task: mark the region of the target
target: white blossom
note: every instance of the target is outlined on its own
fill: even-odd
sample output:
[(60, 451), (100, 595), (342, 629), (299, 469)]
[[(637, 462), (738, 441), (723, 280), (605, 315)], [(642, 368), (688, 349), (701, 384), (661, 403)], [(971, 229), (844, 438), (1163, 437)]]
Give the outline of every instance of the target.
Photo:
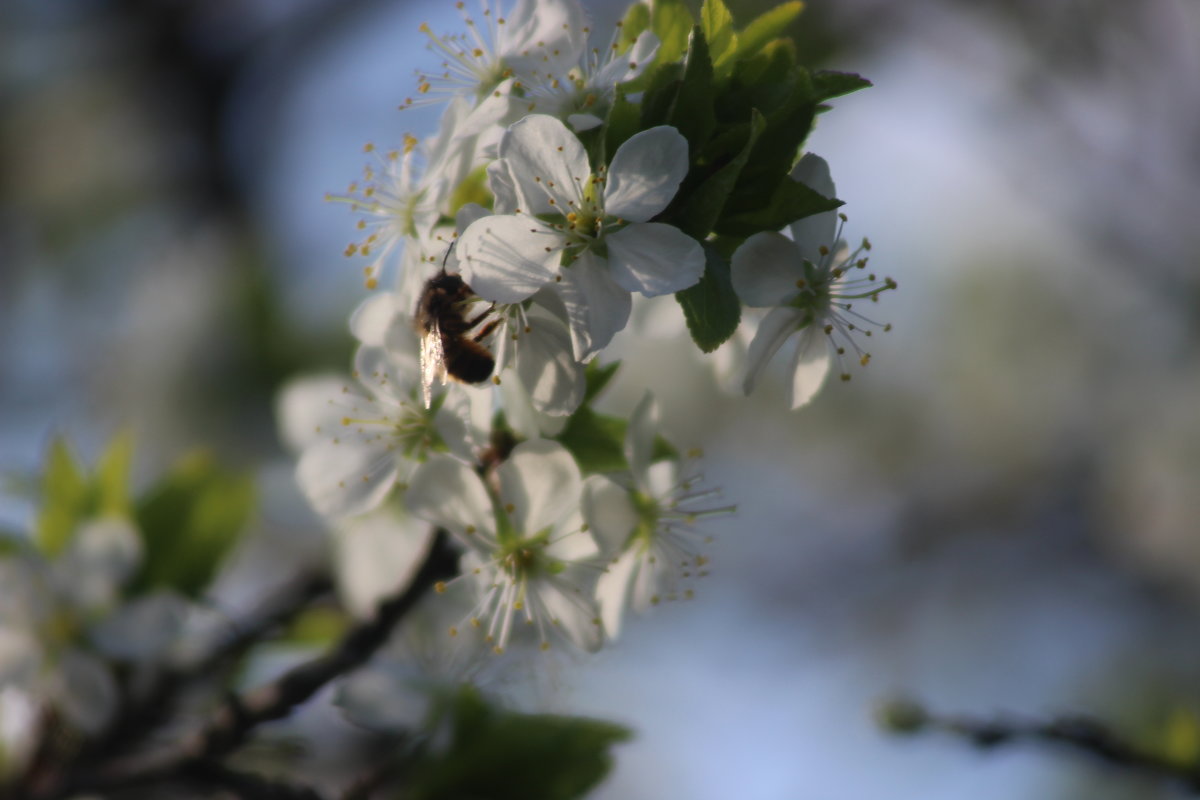
[(673, 128), (663, 125), (636, 134), (620, 146), (608, 168), (601, 166), (594, 173), (580, 140), (560, 121), (547, 115), (532, 115), (509, 127), (500, 144), (500, 159), (488, 170), (498, 209), (511, 211), (476, 220), (461, 236), (458, 245), (462, 275), (480, 296), (501, 303), (519, 303), (547, 285), (559, 295), (566, 309), (575, 357), (582, 362), (606, 345), (629, 318), (632, 290), (650, 296), (676, 292), (696, 283), (703, 273), (705, 258), (700, 244), (673, 226), (648, 221), (668, 206), (689, 168), (687, 141)]
[(732, 512), (734, 507), (708, 505), (716, 490), (703, 487), (703, 476), (697, 472), (681, 476), (680, 463), (677, 459), (652, 460), (655, 439), (659, 427), (657, 409), (650, 394), (645, 395), (631, 416), (624, 449), (630, 468), (629, 485), (622, 486), (604, 476), (590, 476), (585, 483), (583, 510), (586, 520), (610, 556), (610, 564), (597, 582), (596, 592), (606, 632), (611, 639), (618, 635), (626, 605), (640, 612), (662, 601), (691, 597), (690, 580), (707, 574), (708, 558), (699, 551), (711, 539), (695, 527), (699, 519)]
[[(769, 231), (750, 236), (735, 252), (731, 261), (731, 277), (736, 292), (745, 305), (772, 308), (761, 322), (749, 349), (743, 388), (748, 395), (768, 361), (794, 333), (798, 336), (790, 365), (789, 404), (795, 410), (810, 401), (824, 381), (834, 358), (840, 366), (848, 345), (864, 367), (871, 358), (853, 338), (857, 331), (870, 338), (874, 329), (891, 330), (889, 325), (879, 325), (853, 308), (858, 301), (877, 301), (880, 293), (897, 287), (891, 278), (878, 279), (874, 274), (862, 274), (869, 260), (863, 254), (871, 248), (867, 239), (852, 252), (838, 240), (838, 215), (831, 211), (800, 219), (791, 226), (791, 238)], [(829, 197), (835, 195), (827, 164), (819, 157), (808, 153), (792, 171), (792, 178)], [(844, 381), (850, 377), (843, 365), (840, 374)]]
[[(449, 456), (435, 456), (414, 480), (405, 499), (412, 513), (446, 529), (467, 549), (462, 561), (463, 579), (475, 583), (478, 601), (462, 625), (481, 629), (496, 651), (503, 652), (514, 633), (514, 623), (521, 618), (536, 634), (543, 650), (550, 647), (550, 630), (557, 629), (582, 650), (596, 650), (603, 641), (599, 617), (592, 595), (599, 549), (580, 516), (581, 475), (572, 457), (561, 445), (547, 440), (531, 440), (518, 445), (495, 472), (497, 490), (493, 493), (469, 466)], [(450, 631), (458, 636), (460, 625)]]

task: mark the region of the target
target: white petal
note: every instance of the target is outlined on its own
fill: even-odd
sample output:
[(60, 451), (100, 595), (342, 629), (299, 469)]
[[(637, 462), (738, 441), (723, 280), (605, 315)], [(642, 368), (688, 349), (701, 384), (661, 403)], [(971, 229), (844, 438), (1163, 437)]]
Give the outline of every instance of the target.
[(128, 520), (111, 517), (85, 523), (75, 534), (66, 553), (54, 566), (55, 572), (54, 581), (58, 591), (80, 609), (96, 609), (110, 605), (119, 594), (119, 587), (131, 576), (142, 560), (143, 546), (139, 533)]
[(563, 302), (568, 318), (575, 360), (584, 361), (609, 344), (616, 332), (622, 329), (628, 320), (631, 307), (630, 293), (613, 280), (605, 260), (587, 251), (569, 267), (562, 271), (562, 281), (551, 285)]
[(591, 172), (586, 153), (578, 138), (559, 119), (546, 115), (535, 114), (526, 117), (509, 127), (500, 144), (500, 156), (504, 159), (522, 205), (521, 211), (532, 215), (549, 213), (566, 214), (570, 209), (570, 203), (581, 203), (583, 183), (589, 179)]
[(789, 336), (796, 331), (800, 318), (797, 310), (789, 307), (780, 307), (772, 310), (761, 322), (748, 350), (746, 361), (746, 373), (743, 382), (743, 390), (747, 395), (752, 391), (759, 375), (769, 360), (778, 350)]
[(0, 686), (17, 685), (28, 685), (34, 682), (42, 657), (40, 644), (30, 630), (22, 628), (0, 626)]
[(638, 522), (637, 514), (630, 499), (628, 490), (603, 475), (591, 475), (584, 481), (581, 505), (581, 509), (590, 531), (607, 558), (623, 550), (628, 541), (629, 536)]
[(772, 232), (762, 232), (750, 236), (734, 253), (731, 260), (731, 278), (734, 289), (741, 301), (746, 305), (754, 307), (773, 307), (787, 301), (799, 291), (798, 282), (804, 278), (804, 273), (801, 254), (797, 245), (783, 235)]
[(399, 296), (392, 292), (376, 292), (363, 301), (351, 314), (349, 325), (351, 333), (362, 343), (366, 345), (382, 346), (388, 329), (397, 313), (403, 313), (406, 309), (401, 308)]
[(566, 119), (568, 123), (574, 131), (581, 132), (593, 129), (603, 124), (603, 119), (592, 114), (582, 113), (569, 114)]
[(93, 644), (108, 657), (129, 661), (148, 662), (159, 658), (170, 648), (179, 634), (188, 611), (188, 603), (184, 598), (168, 590), (163, 590), (131, 600), (97, 623), (90, 631), (90, 638)]
[(593, 652), (599, 649), (603, 642), (603, 631), (599, 621), (598, 610), (589, 596), (585, 596), (567, 581), (563, 580), (552, 584), (547, 581), (537, 581), (534, 585), (542, 605), (572, 642), (585, 651)]
[(425, 720), (433, 695), (422, 689), (416, 672), (406, 673), (388, 665), (393, 668), (371, 667), (356, 671), (340, 684), (334, 702), (352, 723), (373, 731), (408, 732), (419, 727)]
[(666, 208), (673, 198), (688, 170), (689, 162), (687, 141), (674, 127), (658, 126), (635, 134), (619, 147), (611, 162), (604, 192), (604, 208), (606, 215), (634, 222), (645, 222)]
[(582, 400), (586, 385), (583, 365), (574, 360), (569, 330), (563, 322), (548, 314), (528, 317), (529, 330), (515, 332), (518, 337), (515, 367), (521, 382), (528, 392), (535, 408), (542, 412), (553, 415), (566, 415), (574, 412)]
[(647, 471), (649, 467), (655, 439), (659, 426), (658, 409), (650, 392), (646, 392), (630, 416), (625, 442), (625, 452), (636, 487), (645, 490), (648, 486)]
[(319, 442), (306, 449), (298, 462), (296, 474), (299, 485), (315, 511), (323, 516), (334, 518), (364, 513), (378, 506), (393, 489), (399, 474), (398, 459), (387, 440), (360, 433), (349, 426), (343, 426), (345, 433), (335, 440)]
[(388, 504), (372, 513), (349, 520), (338, 526), (334, 540), (335, 571), (339, 593), (348, 610), (357, 617), (364, 619), (371, 617), (380, 601), (403, 590), (408, 586), (427, 553), (433, 538), (433, 530), (429, 523), (405, 514), (394, 504)]
[(360, 383), (370, 391), (382, 406), (391, 410), (403, 405), (415, 403), (415, 390), (419, 383), (419, 372), (417, 342), (415, 336), (411, 341), (412, 351), (403, 354), (389, 348), (362, 346), (356, 351), (354, 359), (354, 372)]
[[(799, 247), (803, 258), (817, 265), (821, 257), (818, 249), (823, 245), (832, 248), (836, 234), (837, 211), (830, 211), (808, 216), (793, 223), (790, 227), (793, 238)], [(819, 193), (829, 198), (834, 198), (836, 194), (835, 186), (831, 178), (828, 164), (820, 157), (810, 152), (804, 155), (790, 173), (791, 178), (800, 182)]]
[(651, 497), (661, 500), (677, 495), (679, 491), (679, 461), (667, 459), (653, 463), (647, 470), (645, 490)]
[(633, 547), (623, 551), (615, 562), (609, 565), (597, 582), (596, 595), (605, 630), (609, 638), (615, 640), (619, 633), (625, 609), (629, 602), (631, 586), (639, 567), (645, 568)]
[(470, 547), (479, 547), (481, 541), (495, 538), (495, 518), (491, 499), (481, 479), (465, 464), (447, 455), (435, 454), (414, 472), (404, 499), (405, 506), (412, 514), (447, 529)]
[(497, 44), (497, 55), (501, 56), (505, 64), (520, 72), (536, 70), (555, 74), (568, 68), (576, 63), (586, 42), (587, 18), (581, 3), (577, 0), (518, 0), (517, 4), (505, 18), (506, 24), (499, 27), (499, 40)]
[[(333, 374), (300, 377), (290, 380), (277, 395), (275, 408), (279, 434), (285, 446), (294, 452), (302, 451), (305, 447), (328, 436), (339, 427), (346, 410), (334, 401), (350, 393), (350, 383), (345, 377)], [(367, 400), (356, 393), (357, 400)]]
[(59, 708), (70, 722), (87, 733), (94, 733), (101, 729), (111, 718), (116, 709), (118, 700), (118, 689), (108, 668), (96, 657), (75, 649), (68, 649), (59, 660), (59, 670), (55, 677), (54, 689)]
[(821, 387), (828, 374), (831, 360), (828, 338), (823, 329), (814, 323), (810, 323), (805, 329), (800, 332), (792, 363), (792, 372), (789, 395), (790, 407), (794, 410), (808, 403)]
[[(501, 159), (495, 159), (488, 164), (486, 169), (489, 187), (494, 197), (493, 208), (494, 213), (498, 215), (512, 215), (522, 208), (522, 201), (517, 192), (516, 183), (510, 172), (507, 161)], [(465, 230), (468, 225), (460, 228), (460, 232)]]
[(509, 458), (497, 469), (502, 502), (514, 506), (510, 518), (520, 535), (529, 536), (548, 528), (553, 528), (571, 512), (579, 508), (582, 479), (576, 461), (563, 446), (550, 440), (537, 439), (524, 442), (514, 448)]
[(700, 243), (675, 227), (660, 223), (634, 223), (604, 238), (608, 248), (608, 261), (614, 280), (627, 291), (637, 291), (647, 296), (655, 296), (677, 292), (695, 284), (704, 275), (705, 255)]
[(524, 300), (553, 279), (559, 268), (563, 241), (561, 235), (537, 219), (523, 214), (490, 216), (475, 222), (462, 234), (456, 247), (462, 276), (475, 292), (485, 299), (502, 303), (515, 303)]
[(615, 85), (635, 79), (653, 62), (660, 44), (658, 37), (652, 32), (647, 30), (642, 32), (629, 50), (619, 55), (614, 54), (589, 80), (589, 85), (602, 92), (611, 90)]

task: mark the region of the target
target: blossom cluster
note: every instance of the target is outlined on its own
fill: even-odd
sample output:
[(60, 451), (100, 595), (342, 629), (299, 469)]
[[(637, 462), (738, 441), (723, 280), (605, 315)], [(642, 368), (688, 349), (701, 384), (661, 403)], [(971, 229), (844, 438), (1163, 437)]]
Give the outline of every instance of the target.
[(854, 75), (805, 72), (781, 32), (801, 7), (791, 3), (738, 31), (719, 0), (708, 0), (699, 25), (681, 3), (634, 4), (610, 37), (597, 37), (577, 0), (522, 0), (507, 11), (484, 2), (477, 20), (461, 9), (467, 32), (442, 36), (423, 24), (442, 69), (418, 71), (417, 92), (402, 105), (443, 104), (439, 130), (424, 140), (407, 134), (395, 151), (367, 146), (373, 162), (339, 200), (352, 206), (361, 236), (345, 253), (362, 260), (369, 296), (349, 319), (358, 345), (351, 376), (317, 376), (294, 381), (279, 398), (282, 434), (298, 455), (297, 478), (310, 504), (333, 528), (342, 589), (351, 610), (369, 614), (372, 602), (404, 586), (440, 529), (461, 549), (460, 577), (439, 585), (449, 639), (482, 642), (498, 653), (523, 640), (547, 650), (558, 637), (589, 651), (618, 636), (626, 612), (690, 594), (692, 581), (708, 571), (701, 518), (733, 510), (714, 499), (694, 461), (661, 436), (657, 404), (648, 393), (627, 419), (603, 416), (590, 405), (616, 368), (600, 356), (630, 321), (634, 298), (674, 295), (699, 349), (710, 353), (741, 328), (749, 333), (742, 386), (748, 393), (784, 342), (795, 339), (789, 394), (793, 409), (809, 402), (835, 363), (845, 378), (847, 356), (868, 363), (860, 338), (885, 329), (855, 308), (896, 285), (867, 271), (868, 242), (851, 252), (842, 241), (834, 189), (825, 160), (803, 150), (804, 137), (825, 100), (869, 84)]

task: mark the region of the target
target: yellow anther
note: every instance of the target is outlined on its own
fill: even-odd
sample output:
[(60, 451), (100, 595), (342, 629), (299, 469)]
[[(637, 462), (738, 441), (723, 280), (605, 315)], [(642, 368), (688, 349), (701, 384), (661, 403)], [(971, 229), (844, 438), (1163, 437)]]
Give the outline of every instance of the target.
[(865, 353), (860, 359), (860, 363), (864, 368), (869, 362), (871, 357), (869, 353)]
[(434, 586), (435, 592), (440, 594), (446, 592), (446, 583), (443, 581), (437, 581)]

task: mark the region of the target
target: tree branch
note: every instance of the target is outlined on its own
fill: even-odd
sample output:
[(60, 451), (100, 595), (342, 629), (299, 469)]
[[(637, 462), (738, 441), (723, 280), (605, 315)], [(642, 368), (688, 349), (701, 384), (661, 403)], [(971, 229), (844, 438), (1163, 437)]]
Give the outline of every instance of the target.
[(911, 734), (933, 730), (953, 734), (983, 750), (1025, 742), (1062, 746), (1124, 770), (1177, 783), (1191, 792), (1200, 793), (1200, 763), (1183, 763), (1162, 754), (1148, 751), (1135, 745), (1096, 719), (1081, 715), (1062, 716), (1038, 721), (1006, 716), (989, 719), (958, 715), (937, 716), (912, 701), (895, 701), (882, 707), (878, 715), (882, 727), (897, 733)]
[(202, 729), (173, 748), (150, 757), (107, 764), (86, 775), (70, 776), (52, 790), (32, 796), (52, 800), (82, 793), (110, 791), (115, 789), (163, 783), (177, 783), (200, 774), (212, 774), (213, 767), (220, 759), (241, 747), (260, 724), (285, 717), (332, 681), (367, 662), (388, 639), (393, 629), (438, 581), (452, 577), (457, 571), (457, 555), (444, 531), (438, 531), (424, 561), (410, 584), (400, 593), (379, 603), (374, 618), (353, 628), (328, 652), (289, 670), (274, 681), (243, 695), (230, 694)]

